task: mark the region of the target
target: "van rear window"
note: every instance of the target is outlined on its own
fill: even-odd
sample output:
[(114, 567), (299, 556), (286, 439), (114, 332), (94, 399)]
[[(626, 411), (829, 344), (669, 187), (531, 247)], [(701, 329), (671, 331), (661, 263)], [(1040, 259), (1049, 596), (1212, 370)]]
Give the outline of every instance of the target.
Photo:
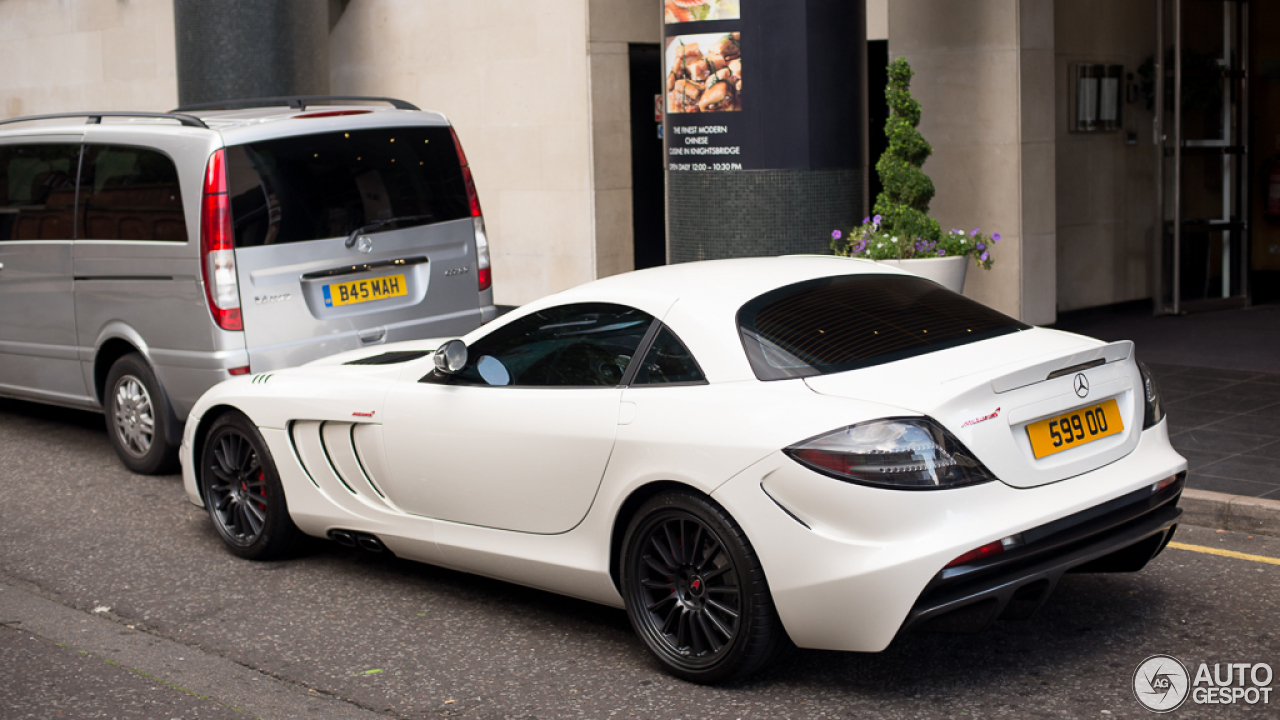
[(236, 245), (242, 247), (287, 243), (346, 236), (359, 227), (390, 218), (412, 218), (381, 226), (372, 233), (469, 217), (470, 207), (457, 154), (449, 127), (398, 127), (355, 130), (298, 136), (227, 147), (228, 178)]
[(922, 278), (878, 273), (820, 278), (780, 288), (749, 301), (738, 312), (739, 333), (756, 376), (763, 381), (828, 374), (881, 364), (1022, 330), (1029, 326)]

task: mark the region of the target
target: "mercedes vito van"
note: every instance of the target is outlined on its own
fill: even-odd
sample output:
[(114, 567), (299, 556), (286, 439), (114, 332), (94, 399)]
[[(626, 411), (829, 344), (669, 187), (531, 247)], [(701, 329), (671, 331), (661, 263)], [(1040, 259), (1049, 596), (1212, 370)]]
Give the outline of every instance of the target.
[(111, 441), (124, 464), (137, 473), (172, 470), (187, 411), (205, 390), (229, 376), (266, 372), (360, 346), (427, 337), (460, 335), (495, 317), (487, 238), (475, 185), (458, 137), (446, 118), (395, 99), (290, 97), (191, 106), (168, 113), (93, 113), (17, 118), (0, 122), (0, 395), (104, 412)]

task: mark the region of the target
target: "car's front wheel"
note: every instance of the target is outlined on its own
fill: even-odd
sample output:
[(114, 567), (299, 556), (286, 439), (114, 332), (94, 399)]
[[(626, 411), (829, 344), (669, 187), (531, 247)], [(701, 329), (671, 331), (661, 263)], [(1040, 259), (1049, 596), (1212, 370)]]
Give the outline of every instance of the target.
[(742, 678), (760, 670), (777, 659), (790, 644), (777, 615), (760, 562), (742, 530), (726, 512), (709, 498), (682, 491), (661, 494), (645, 502), (631, 521), (624, 538), (620, 568), (623, 593), (628, 615), (637, 634), (668, 672), (690, 681), (709, 684)]
[(286, 554), (300, 538), (300, 533), (290, 518), (282, 485), (266, 444), (258, 430), (248, 418), (237, 412), (229, 412), (214, 420), (202, 446), (197, 476), (203, 500), (218, 533), (230, 551), (240, 557), (256, 560), (269, 560)]

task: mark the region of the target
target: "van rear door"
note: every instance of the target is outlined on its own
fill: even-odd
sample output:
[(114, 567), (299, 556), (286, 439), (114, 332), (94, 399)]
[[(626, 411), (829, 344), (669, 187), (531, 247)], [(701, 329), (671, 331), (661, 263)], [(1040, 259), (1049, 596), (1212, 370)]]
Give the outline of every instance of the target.
[(465, 333), (482, 323), (482, 304), (491, 305), (491, 293), (480, 291), (477, 278), (474, 224), (461, 164), (448, 125), (361, 128), (279, 138), (226, 147), (226, 159), (242, 317), (253, 372), (299, 364), (324, 355), (384, 342)]

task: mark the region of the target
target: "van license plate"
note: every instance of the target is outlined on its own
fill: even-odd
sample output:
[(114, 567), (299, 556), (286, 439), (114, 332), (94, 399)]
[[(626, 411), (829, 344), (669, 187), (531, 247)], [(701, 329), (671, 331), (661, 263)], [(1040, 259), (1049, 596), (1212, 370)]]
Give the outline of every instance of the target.
[(1124, 430), (1116, 399), (1109, 399), (1101, 403), (1072, 410), (1027, 426), (1027, 430), (1035, 458), (1038, 459), (1118, 433)]
[(322, 290), (325, 307), (331, 307), (347, 305), (408, 295), (404, 274), (397, 274), (388, 276), (324, 285)]

